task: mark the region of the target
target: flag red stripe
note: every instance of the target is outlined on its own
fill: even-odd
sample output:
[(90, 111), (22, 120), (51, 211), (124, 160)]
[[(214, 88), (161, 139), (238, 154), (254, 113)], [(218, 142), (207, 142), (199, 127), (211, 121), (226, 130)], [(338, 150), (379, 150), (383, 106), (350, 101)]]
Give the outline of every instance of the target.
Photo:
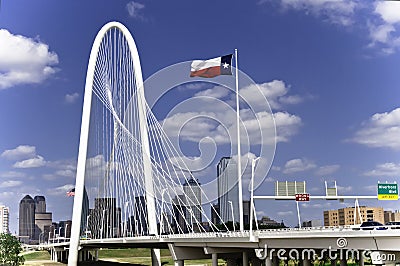
[(213, 67), (207, 68), (191, 72), (190, 77), (199, 77), (210, 78), (215, 77), (221, 74), (221, 67), (219, 66), (215, 66)]

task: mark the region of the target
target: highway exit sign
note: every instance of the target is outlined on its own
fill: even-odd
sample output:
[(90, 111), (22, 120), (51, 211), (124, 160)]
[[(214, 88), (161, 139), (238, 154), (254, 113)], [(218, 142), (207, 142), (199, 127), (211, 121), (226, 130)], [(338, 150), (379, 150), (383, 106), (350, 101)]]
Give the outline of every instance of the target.
[(295, 200), (297, 201), (304, 202), (308, 202), (310, 200), (309, 197), (310, 195), (307, 193), (297, 193), (299, 194), (295, 194)]
[(390, 184), (380, 184), (379, 182), (378, 187), (378, 200), (398, 200), (398, 184), (394, 183)]

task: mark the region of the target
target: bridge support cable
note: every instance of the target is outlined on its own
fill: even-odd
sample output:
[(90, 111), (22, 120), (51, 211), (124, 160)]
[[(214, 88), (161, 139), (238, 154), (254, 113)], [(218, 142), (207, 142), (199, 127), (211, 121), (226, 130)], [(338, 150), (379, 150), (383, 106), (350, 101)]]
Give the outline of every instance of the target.
[[(185, 164), (183, 157), (175, 148), (145, 100), (141, 68), (136, 45), (128, 30), (120, 23), (110, 22), (101, 29), (95, 39), (90, 56), (86, 81), (79, 150), (69, 258), (69, 265), (76, 265), (80, 238), (100, 239), (169, 234), (181, 234), (198, 232), (219, 231), (218, 226), (213, 224), (209, 216), (209, 207), (202, 202), (211, 202), (204, 190)], [(225, 224), (221, 224), (224, 229), (228, 230)]]

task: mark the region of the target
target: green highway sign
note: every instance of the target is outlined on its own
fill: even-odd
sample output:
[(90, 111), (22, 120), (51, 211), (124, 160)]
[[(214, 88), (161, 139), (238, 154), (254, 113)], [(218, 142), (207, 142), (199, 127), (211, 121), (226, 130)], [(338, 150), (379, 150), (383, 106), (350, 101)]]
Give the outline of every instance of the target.
[(388, 183), (384, 184), (378, 183), (378, 199), (381, 200), (398, 200), (398, 185), (397, 183), (387, 184)]

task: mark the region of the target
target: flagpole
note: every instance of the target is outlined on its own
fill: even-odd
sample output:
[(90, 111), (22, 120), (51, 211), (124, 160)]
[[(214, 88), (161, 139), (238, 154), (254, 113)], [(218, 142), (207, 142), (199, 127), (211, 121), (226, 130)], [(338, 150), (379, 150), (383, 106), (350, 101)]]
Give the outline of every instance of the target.
[(243, 198), (242, 189), (242, 185), (241, 164), (241, 154), (240, 133), (240, 126), (239, 101), (239, 90), (238, 69), (238, 51), (239, 50), (235, 49), (235, 66), (236, 72), (235, 76), (236, 80), (236, 110), (237, 118), (236, 116), (237, 132), (237, 163), (238, 181), (239, 211), (239, 215), (240, 231), (244, 231), (243, 220), (243, 201), (242, 196)]

